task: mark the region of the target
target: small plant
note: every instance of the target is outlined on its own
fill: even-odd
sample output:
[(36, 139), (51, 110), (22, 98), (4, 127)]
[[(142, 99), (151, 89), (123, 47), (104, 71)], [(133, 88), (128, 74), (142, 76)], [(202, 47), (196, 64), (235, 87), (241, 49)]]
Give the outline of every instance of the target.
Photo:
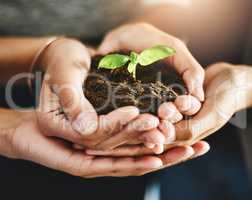
[(176, 53), (175, 49), (162, 45), (158, 45), (151, 48), (147, 49), (143, 51), (139, 54), (135, 52), (131, 52), (129, 56), (128, 55), (114, 54), (110, 54), (103, 57), (99, 63), (98, 68), (113, 69), (119, 68), (125, 66), (125, 64), (129, 62), (128, 66), (127, 67), (128, 72), (135, 78), (136, 78), (136, 68), (139, 63), (142, 66), (147, 66), (155, 62), (163, 59), (167, 57), (172, 56)]

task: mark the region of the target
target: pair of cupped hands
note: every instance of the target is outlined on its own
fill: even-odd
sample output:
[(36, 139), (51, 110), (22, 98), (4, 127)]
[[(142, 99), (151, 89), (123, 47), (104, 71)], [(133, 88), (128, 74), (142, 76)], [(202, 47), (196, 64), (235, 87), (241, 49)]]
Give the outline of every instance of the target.
[[(38, 163), (51, 168), (86, 178), (93, 177), (114, 176), (118, 177), (142, 175), (163, 168), (203, 155), (209, 150), (209, 144), (201, 140), (224, 125), (235, 111), (232, 105), (227, 110), (226, 117), (220, 116), (216, 109), (216, 103), (226, 105), (224, 100), (217, 100), (222, 98), (226, 88), (221, 89), (216, 96), (216, 84), (223, 78), (218, 76), (222, 70), (226, 71), (229, 67), (224, 64), (208, 67), (205, 78), (205, 72), (199, 63), (193, 57), (183, 42), (176, 38), (163, 32), (152, 26), (144, 23), (137, 23), (122, 26), (108, 33), (97, 50), (90, 49), (77, 40), (65, 38), (59, 39), (53, 43), (43, 52), (38, 61), (40, 66), (45, 72), (40, 98), (39, 106), (36, 111), (29, 114), (22, 125), (17, 127), (12, 138), (18, 157)], [(119, 108), (105, 115), (98, 115), (83, 93), (83, 84), (90, 68), (91, 57), (96, 54), (103, 55), (122, 50), (132, 50), (138, 52), (158, 44), (163, 44), (173, 47), (176, 51), (175, 56), (164, 60), (175, 68), (182, 77), (188, 90), (188, 95), (179, 96), (174, 102), (163, 103), (159, 108), (157, 116), (149, 114), (140, 114), (136, 107), (130, 106)], [(187, 119), (182, 116), (193, 116)], [(202, 86), (205, 85), (205, 94)]]

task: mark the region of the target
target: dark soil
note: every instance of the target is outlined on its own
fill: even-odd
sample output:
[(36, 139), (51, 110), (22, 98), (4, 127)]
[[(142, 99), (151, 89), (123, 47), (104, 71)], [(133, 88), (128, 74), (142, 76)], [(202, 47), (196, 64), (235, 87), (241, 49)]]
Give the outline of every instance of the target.
[(98, 56), (92, 59), (92, 63), (91, 72), (87, 78), (83, 88), (85, 95), (99, 114), (105, 114), (119, 107), (131, 105), (136, 106), (140, 109), (141, 113), (149, 113), (156, 114), (159, 105), (168, 101), (174, 101), (178, 95), (185, 94), (186, 90), (183, 82), (181, 78), (172, 67), (161, 61), (145, 67), (139, 66), (137, 68), (137, 81), (127, 72), (127, 66), (113, 70), (103, 69), (97, 69), (98, 63), (102, 56)]

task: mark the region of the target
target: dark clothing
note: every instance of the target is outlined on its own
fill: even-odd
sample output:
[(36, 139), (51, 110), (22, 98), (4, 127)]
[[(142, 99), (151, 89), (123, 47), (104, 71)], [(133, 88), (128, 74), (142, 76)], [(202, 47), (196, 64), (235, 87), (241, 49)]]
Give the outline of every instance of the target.
[(81, 38), (85, 40), (90, 40), (98, 39), (103, 36), (106, 32), (132, 18), (138, 13), (140, 12), (140, 0), (60, 0), (14, 0), (8, 1), (4, 0), (0, 0), (0, 35), (25, 35), (23, 36), (64, 35)]

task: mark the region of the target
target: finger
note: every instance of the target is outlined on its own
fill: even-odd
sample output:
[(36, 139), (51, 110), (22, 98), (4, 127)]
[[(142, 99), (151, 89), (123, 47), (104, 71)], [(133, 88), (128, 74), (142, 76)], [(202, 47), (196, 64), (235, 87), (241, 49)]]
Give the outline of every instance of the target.
[(153, 152), (157, 154), (161, 154), (164, 150), (165, 138), (163, 134), (157, 129), (155, 129), (145, 132), (142, 136), (141, 135), (138, 141), (142, 141), (146, 147), (152, 149)]
[(89, 155), (106, 156), (120, 157), (127, 156), (137, 156), (142, 155), (153, 154), (153, 151), (149, 148), (144, 147), (146, 146), (140, 145), (127, 145), (119, 147), (118, 147), (112, 150), (99, 150), (87, 149), (86, 152)]
[(139, 138), (139, 133), (142, 132), (151, 130), (155, 128), (159, 125), (159, 119), (156, 117), (152, 115), (148, 114), (143, 114), (130, 123), (121, 131), (120, 132), (109, 139), (103, 142), (96, 146), (96, 148), (103, 149), (112, 149), (117, 147), (128, 142), (129, 141), (136, 138)]
[(157, 144), (157, 146), (156, 144), (152, 150), (156, 155), (162, 154), (164, 151), (164, 145), (162, 144)]
[(65, 115), (61, 111), (61, 105), (60, 105), (58, 96), (52, 92), (48, 84), (43, 84), (41, 89), (40, 102), (39, 107), (36, 111), (39, 127), (42, 133), (47, 136), (53, 136), (65, 139), (73, 142), (81, 139), (80, 134), (76, 133), (72, 128), (71, 123), (66, 119)]
[(58, 110), (47, 113), (37, 113), (37, 117), (39, 126), (41, 131), (45, 136), (61, 138), (71, 142), (75, 143), (78, 141), (82, 141), (83, 139), (81, 135), (77, 133), (73, 130), (70, 122), (65, 118), (64, 114), (59, 114), (59, 112)]
[[(37, 109), (36, 108), (36, 112), (40, 114), (47, 113), (58, 110), (60, 110), (60, 106), (59, 99), (56, 94), (52, 93), (52, 92), (49, 85), (45, 83), (45, 80), (41, 88), (39, 100), (39, 105)], [(48, 76), (46, 75), (45, 74), (44, 79), (48, 79)]]
[(145, 132), (136, 140), (143, 142), (144, 143), (151, 143), (155, 145), (156, 144), (164, 144), (165, 140), (165, 138), (163, 134), (157, 129), (152, 129), (152, 130)]
[[(220, 106), (216, 104), (216, 100), (213, 96), (213, 98), (207, 98), (207, 99), (204, 103), (200, 111), (193, 118), (188, 120), (184, 120), (175, 125), (176, 134), (176, 138), (178, 141), (181, 140), (195, 140), (195, 139), (199, 140), (204, 138), (215, 131), (219, 129), (223, 124), (223, 120), (224, 120), (220, 115), (216, 109)], [(225, 106), (225, 102), (222, 102), (218, 101), (218, 104)]]
[[(188, 68), (185, 72), (183, 72), (182, 76), (185, 83), (189, 91), (189, 93), (197, 98), (198, 98), (199, 101), (204, 101), (204, 92), (203, 88), (204, 76), (203, 68), (193, 69)], [(196, 72), (199, 71), (201, 72)]]
[[(67, 117), (65, 113), (62, 111), (62, 107), (60, 103), (59, 96), (53, 92), (48, 84), (44, 83), (41, 90), (40, 101), (39, 107), (36, 111), (38, 122), (41, 130), (44, 135), (48, 136), (52, 136), (62, 138), (75, 143), (78, 142), (76, 141), (81, 142), (83, 140), (83, 136), (74, 130), (73, 130), (71, 122)], [(93, 121), (93, 123), (89, 122), (89, 126), (96, 126), (97, 121)]]
[(165, 138), (165, 142), (163, 143), (168, 144), (169, 144), (175, 141), (176, 139), (175, 129), (174, 125), (170, 122), (166, 120), (162, 120), (159, 126), (159, 130), (161, 131)]
[(191, 159), (196, 158), (205, 154), (210, 150), (210, 146), (207, 142), (203, 141), (200, 141), (196, 143), (192, 146), (193, 148), (195, 153), (194, 154)]
[[(96, 157), (89, 166), (89, 171), (82, 175), (84, 177), (106, 177), (104, 176), (120, 177), (129, 176), (140, 175), (153, 170), (157, 169), (162, 166), (162, 162), (159, 158), (151, 156), (144, 156), (146, 157), (132, 158), (128, 157), (122, 158), (107, 158), (101, 157), (103, 158)], [(87, 170), (82, 170), (85, 171)]]
[(92, 139), (96, 139), (99, 144), (99, 141), (103, 141), (110, 137), (121, 130), (126, 125), (133, 120), (139, 116), (139, 109), (133, 106), (126, 106), (117, 109), (105, 115), (103, 115), (99, 116), (99, 126), (97, 132), (93, 135)]
[(147, 171), (153, 170), (161, 167), (162, 163), (160, 159), (156, 157), (148, 156), (136, 158), (126, 158), (96, 157), (87, 155), (82, 151), (77, 151), (70, 148), (63, 142), (59, 140), (55, 140), (39, 134), (38, 128), (29, 126), (25, 129), (29, 128), (29, 130), (33, 131), (32, 137), (25, 137), (21, 134), (19, 140), (26, 140), (23, 142), (31, 148), (28, 153), (24, 152), (20, 156), (26, 160), (30, 160), (39, 164), (74, 175), (75, 176), (79, 176), (86, 177), (91, 176), (95, 177), (102, 176), (119, 176), (138, 175)]
[(161, 168), (159, 169), (161, 169), (173, 166), (190, 159), (190, 158), (194, 153), (194, 149), (190, 146), (183, 146), (179, 147), (175, 147), (171, 149), (168, 150), (164, 153), (159, 156), (158, 157), (162, 160), (163, 164)]
[[(87, 149), (86, 152), (88, 155), (107, 156), (119, 157), (132, 156), (139, 156), (148, 155), (152, 155), (155, 153), (152, 149), (148, 148), (143, 145), (123, 145), (125, 146), (120, 146), (112, 150), (99, 150)], [(173, 148), (179, 144), (174, 143), (173, 144), (165, 145), (165, 150), (167, 150)]]
[(190, 94), (191, 94), (196, 97), (201, 101), (205, 100), (204, 99), (204, 95), (203, 84), (205, 74), (203, 69), (201, 65), (195, 59), (187, 48), (185, 44), (181, 41), (173, 38), (174, 49), (175, 48), (176, 49), (176, 53), (172, 58), (168, 58), (167, 61), (173, 66), (174, 66), (177, 71), (182, 75), (184, 82), (185, 82)]
[(83, 79), (87, 74), (82, 73), (82, 78), (71, 70), (71, 76), (61, 77), (64, 78), (64, 82), (60, 81), (58, 82), (54, 81), (54, 87), (52, 92), (56, 93), (59, 98), (60, 103), (66, 116), (68, 120), (72, 122), (73, 129), (83, 135), (89, 135), (95, 132), (97, 128), (97, 116), (96, 112), (93, 107), (90, 103), (85, 97), (82, 89)]
[[(48, 69), (47, 73), (48, 77), (44, 82), (48, 85), (52, 93), (56, 94), (59, 98), (59, 102), (61, 106), (66, 117), (72, 124), (73, 129), (81, 134), (86, 135), (92, 134), (97, 128), (97, 115), (93, 107), (85, 97), (83, 91), (83, 85), (88, 73), (90, 66), (91, 59), (87, 49), (80, 43), (76, 42), (74, 46), (70, 51), (71, 55), (70, 54), (71, 59), (64, 59), (64, 57), (60, 58), (56, 56), (47, 64), (50, 66), (46, 66)], [(69, 49), (65, 52), (69, 53)]]
[[(47, 137), (41, 134), (37, 125), (35, 121), (31, 121), (23, 125), (19, 131), (24, 134), (17, 134), (16, 140), (22, 143), (22, 148), (19, 144), (17, 147), (20, 153), (20, 158), (34, 162), (50, 168), (68, 173), (77, 176), (79, 176), (88, 172), (89, 172), (89, 165), (94, 158), (94, 156), (85, 155), (83, 152), (74, 150), (68, 145), (64, 141)], [(28, 147), (30, 148), (24, 148), (24, 145)]]
[(176, 147), (172, 149), (168, 150), (163, 154), (159, 156), (161, 159), (163, 163), (164, 167), (168, 167), (179, 163), (184, 161), (190, 158), (194, 153), (194, 149), (192, 147), (188, 146), (183, 146), (181, 147)]
[(115, 36), (114, 38), (112, 34), (108, 34), (104, 39), (99, 47), (97, 51), (97, 53), (101, 55), (105, 55), (110, 53), (115, 52), (122, 50), (121, 48), (120, 50), (120, 44), (116, 37)]
[(175, 104), (178, 110), (185, 115), (189, 115), (188, 116), (196, 114), (200, 109), (201, 108), (201, 104), (198, 99), (190, 95), (180, 95), (182, 96), (178, 96), (175, 101)]
[(159, 107), (158, 111), (158, 115), (161, 119), (165, 120), (169, 120), (172, 123), (176, 123), (184, 118), (183, 117), (183, 116), (178, 110), (174, 104), (175, 103), (169, 102), (165, 102), (167, 103), (164, 103)]

